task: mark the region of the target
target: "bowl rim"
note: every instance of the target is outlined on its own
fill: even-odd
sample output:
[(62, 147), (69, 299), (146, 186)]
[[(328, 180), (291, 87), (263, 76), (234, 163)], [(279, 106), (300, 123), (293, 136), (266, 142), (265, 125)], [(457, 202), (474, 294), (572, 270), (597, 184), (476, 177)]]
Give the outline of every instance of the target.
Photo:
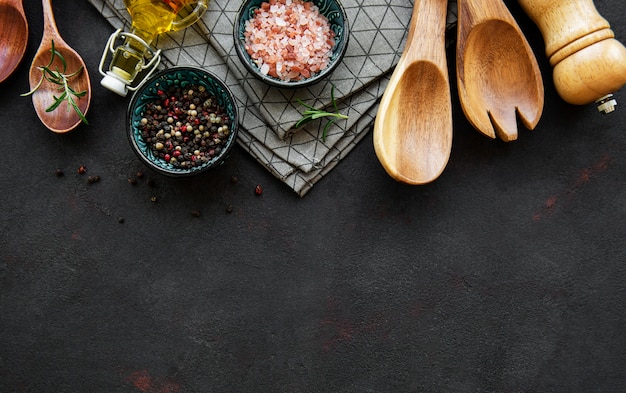
[[(132, 149), (142, 162), (152, 169), (167, 176), (176, 177), (184, 177), (191, 176), (203, 173), (224, 163), (235, 144), (236, 144), (239, 130), (239, 114), (238, 105), (234, 95), (225, 82), (214, 73), (201, 67), (186, 65), (177, 65), (159, 71), (143, 82), (134, 93), (127, 107), (126, 120), (126, 133), (132, 148)], [(226, 99), (231, 101), (234, 112), (234, 116), (231, 117), (229, 140), (228, 142), (219, 154), (205, 164), (188, 169), (179, 169), (175, 170), (163, 167), (156, 162), (145, 155), (137, 142), (132, 119), (135, 106), (147, 89), (151, 87), (156, 81), (164, 76), (172, 73), (190, 71), (200, 73), (218, 84), (226, 94)]]
[[(350, 33), (349, 20), (345, 9), (340, 0), (327, 0), (336, 3), (340, 11), (343, 22), (343, 28), (342, 39), (339, 45), (335, 44), (337, 52), (335, 59), (323, 70), (312, 77), (297, 81), (283, 81), (277, 78), (262, 74), (257, 66), (253, 65), (250, 57), (243, 48), (243, 43), (240, 39), (240, 26), (243, 22), (244, 10), (248, 8), (250, 3), (259, 1), (263, 2), (269, 0), (244, 0), (240, 6), (236, 14), (233, 30), (234, 45), (238, 58), (247, 70), (258, 79), (274, 87), (294, 89), (309, 86), (317, 83), (332, 73), (342, 61), (347, 50)], [(322, 0), (303, 0), (317, 4)]]

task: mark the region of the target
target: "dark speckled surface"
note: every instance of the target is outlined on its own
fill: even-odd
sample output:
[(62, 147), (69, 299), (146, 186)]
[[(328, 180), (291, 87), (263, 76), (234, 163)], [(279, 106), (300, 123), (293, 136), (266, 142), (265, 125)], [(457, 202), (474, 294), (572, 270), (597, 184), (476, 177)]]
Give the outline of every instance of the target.
[[(94, 89), (88, 125), (63, 136), (51, 133), (40, 124), (29, 99), (18, 95), (28, 90), (27, 71), (42, 34), (42, 16), (39, 1), (27, 0), (25, 5), (30, 25), (29, 47), (21, 68), (0, 86), (3, 170), (0, 174), (0, 392), (78, 393), (310, 392), (618, 392), (626, 387), (626, 244), (626, 109), (621, 105), (611, 116), (602, 116), (592, 107), (572, 107), (555, 95), (540, 33), (513, 1), (507, 3), (535, 49), (545, 78), (546, 102), (543, 118), (534, 132), (522, 131), (517, 142), (490, 141), (471, 128), (464, 118), (454, 93), (454, 147), (448, 167), (436, 182), (415, 188), (394, 182), (379, 165), (369, 136), (304, 198), (300, 198), (236, 146), (228, 162), (210, 174), (188, 179), (169, 179), (147, 171), (131, 151), (123, 129), (127, 100), (101, 89), (97, 67), (104, 44), (113, 30), (91, 5), (83, 2), (56, 0), (53, 4), (61, 34), (86, 60)], [(621, 41), (626, 41), (626, 8), (620, 0), (595, 1)], [(143, 169), (145, 173), (134, 186), (127, 180)], [(100, 175), (100, 182), (88, 184), (88, 175)], [(255, 185), (262, 185), (263, 195), (255, 196)], [(76, 174), (82, 164), (88, 174)], [(623, 90), (617, 100), (626, 103)]]

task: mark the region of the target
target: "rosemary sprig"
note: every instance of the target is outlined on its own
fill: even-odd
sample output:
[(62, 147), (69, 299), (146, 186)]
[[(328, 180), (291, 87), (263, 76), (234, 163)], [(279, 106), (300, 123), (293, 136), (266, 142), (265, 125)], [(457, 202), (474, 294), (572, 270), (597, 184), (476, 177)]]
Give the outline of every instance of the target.
[(322, 134), (322, 140), (325, 142), (327, 132), (333, 123), (340, 119), (348, 119), (347, 115), (340, 114), (334, 93), (335, 87), (333, 84), (331, 90), (331, 101), (334, 108), (335, 112), (330, 112), (323, 110), (317, 109), (303, 102), (302, 100), (298, 99), (298, 102), (302, 105), (307, 108), (302, 114), (304, 116), (295, 124), (295, 128), (298, 128), (314, 120), (325, 117), (329, 117), (330, 118), (325, 125)]
[[(34, 94), (41, 86), (44, 80), (49, 82), (58, 86), (58, 91), (62, 93), (59, 96), (53, 95), (54, 102), (45, 111), (50, 112), (56, 109), (66, 100), (68, 105), (68, 110), (74, 109), (83, 123), (89, 125), (88, 121), (76, 103), (75, 98), (80, 98), (86, 95), (86, 90), (78, 92), (70, 85), (69, 80), (82, 72), (84, 67), (82, 66), (74, 72), (66, 74), (67, 68), (67, 64), (65, 59), (61, 53), (55, 49), (54, 40), (51, 40), (51, 57), (50, 61), (47, 65), (37, 67), (42, 73), (41, 79), (35, 87), (27, 93), (21, 94), (21, 96), (28, 96)], [(58, 67), (54, 70), (50, 69), (56, 56), (61, 61), (63, 70), (59, 70)]]

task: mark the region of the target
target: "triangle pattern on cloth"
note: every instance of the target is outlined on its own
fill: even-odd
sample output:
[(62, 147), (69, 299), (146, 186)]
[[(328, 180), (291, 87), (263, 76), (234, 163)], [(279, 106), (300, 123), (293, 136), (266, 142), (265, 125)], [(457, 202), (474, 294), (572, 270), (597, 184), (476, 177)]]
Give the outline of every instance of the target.
[[(233, 27), (236, 14), (241, 3), (224, 0), (211, 0), (207, 11), (199, 23), (185, 30), (161, 35), (156, 44), (162, 51), (162, 66), (187, 65), (205, 68), (218, 75), (229, 86), (237, 100), (241, 127), (238, 142), (248, 153), (276, 177), (293, 189), (298, 195), (303, 196), (368, 134), (376, 114), (378, 102), (384, 91), (392, 71), (402, 52), (414, 4), (409, 0), (341, 0), (349, 19), (350, 33), (348, 49), (342, 63), (326, 80), (312, 86), (291, 91), (274, 88), (264, 84), (248, 73), (239, 60), (234, 49)], [(321, 109), (330, 105), (330, 92), (334, 85), (340, 113), (348, 115), (349, 119), (335, 123), (328, 131), (326, 138), (322, 138), (325, 121), (310, 122), (305, 128), (295, 130), (293, 126), (301, 116), (302, 107), (298, 100)], [(130, 18), (122, 0), (88, 0), (114, 28), (129, 31)], [(448, 29), (456, 24), (456, 0), (450, 0), (448, 7)], [(103, 38), (103, 49), (107, 41)]]

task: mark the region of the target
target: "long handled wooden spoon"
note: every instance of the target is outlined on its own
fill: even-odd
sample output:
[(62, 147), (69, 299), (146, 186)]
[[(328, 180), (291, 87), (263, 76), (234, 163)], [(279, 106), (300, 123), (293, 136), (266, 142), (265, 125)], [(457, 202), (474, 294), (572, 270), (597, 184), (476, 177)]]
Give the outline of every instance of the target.
[(22, 0), (0, 0), (0, 83), (10, 76), (20, 63), (24, 55), (27, 46), (28, 38), (28, 24), (23, 7)]
[(452, 141), (452, 120), (451, 97), (445, 50), (445, 36), (447, 0), (415, 0), (412, 17), (404, 50), (381, 100), (375, 121), (373, 133), (374, 148), (380, 162), (389, 175), (398, 181), (410, 184), (423, 184), (433, 181), (442, 173), (450, 156)]
[(477, 130), (492, 138), (500, 137), (504, 141), (516, 140), (518, 135), (516, 112), (526, 128), (534, 129), (542, 114), (544, 102), (544, 87), (537, 61), (525, 37), (504, 3), (500, 0), (458, 0), (458, 21), (456, 62), (459, 99), (466, 117)]
[[(42, 73), (38, 67), (46, 65), (50, 62), (52, 45), (53, 40), (55, 50), (61, 54), (65, 61), (65, 68), (58, 56), (54, 58), (51, 69), (62, 69), (66, 68), (68, 73), (72, 73), (83, 67), (82, 71), (69, 81), (73, 89), (78, 92), (87, 91), (84, 96), (75, 100), (76, 104), (83, 114), (86, 115), (91, 101), (91, 87), (89, 75), (84, 62), (80, 55), (65, 42), (60, 35), (56, 26), (50, 0), (42, 0), (44, 12), (44, 29), (42, 41), (31, 65), (29, 80), (31, 89), (38, 85), (41, 79)], [(58, 133), (68, 132), (80, 124), (82, 120), (74, 109), (67, 107), (65, 103), (50, 112), (46, 110), (55, 102), (54, 97), (62, 94), (56, 85), (44, 79), (40, 86), (32, 95), (32, 100), (37, 114), (43, 124), (52, 131)]]

